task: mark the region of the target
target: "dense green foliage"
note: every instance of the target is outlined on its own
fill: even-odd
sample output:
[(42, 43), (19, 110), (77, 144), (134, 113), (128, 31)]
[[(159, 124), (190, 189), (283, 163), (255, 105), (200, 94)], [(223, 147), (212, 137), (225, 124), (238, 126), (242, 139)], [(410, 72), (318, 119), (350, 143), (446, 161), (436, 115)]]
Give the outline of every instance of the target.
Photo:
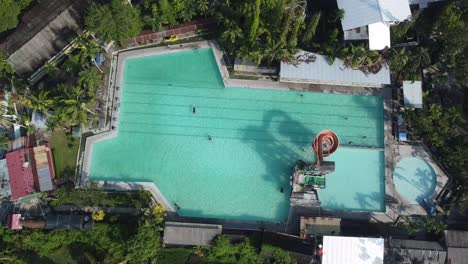
[(16, 27), (18, 23), (18, 16), (22, 10), (30, 4), (32, 0), (0, 0), (0, 32), (3, 32), (7, 30), (12, 29)]
[(412, 236), (418, 233), (423, 232), (433, 235), (442, 235), (445, 230), (447, 229), (447, 225), (443, 223), (440, 219), (432, 218), (422, 218), (424, 219), (416, 220), (411, 220), (407, 219), (407, 223), (402, 226), (403, 228), (409, 236)]
[(424, 140), (436, 155), (438, 159), (456, 179), (468, 178), (468, 141), (467, 124), (468, 110), (466, 106), (467, 90), (465, 85), (468, 75), (468, 27), (464, 26), (468, 23), (468, 1), (461, 1), (451, 0), (444, 3), (442, 8), (424, 10), (418, 15), (416, 20), (406, 25), (398, 25), (403, 27), (402, 31), (412, 30), (419, 33), (420, 47), (395, 49), (394, 55), (390, 60), (390, 66), (400, 79), (420, 79), (425, 68), (424, 80), (425, 90), (424, 108), (406, 112), (413, 137)]
[(0, 78), (4, 78), (9, 76), (13, 74), (14, 74), (14, 72), (10, 65), (8, 63), (5, 59), (3, 54), (0, 50)]
[(220, 3), (217, 9), (216, 17), (220, 23), (219, 40), (230, 56), (236, 56), (246, 60), (251, 60), (259, 64), (263, 62), (269, 64), (273, 62), (282, 60), (291, 61), (293, 52), (297, 47), (299, 35), (301, 35), (304, 25), (305, 11), (301, 5), (294, 1), (278, 0), (257, 0), (252, 4), (248, 1), (236, 1)]
[[(159, 248), (159, 235), (155, 228), (141, 228), (139, 227), (135, 230), (119, 223), (100, 223), (94, 225), (93, 230), (87, 232), (71, 230), (54, 230), (50, 231), (42, 230), (24, 230), (18, 234), (0, 227), (0, 258), (7, 257), (20, 263), (26, 260), (28, 252), (33, 252), (39, 256), (50, 256), (58, 250), (62, 248), (80, 247), (82, 252), (89, 252), (102, 263), (114, 263), (126, 259), (131, 263), (142, 263), (156, 256)], [(134, 258), (135, 253), (139, 255), (137, 259)], [(13, 261), (5, 263), (16, 263)]]
[(73, 187), (63, 187), (57, 190), (56, 198), (52, 202), (53, 205), (65, 205), (88, 206), (120, 207), (128, 207), (143, 208), (150, 202), (150, 194), (143, 192), (105, 192), (92, 186), (89, 188), (81, 189), (77, 189)]
[(131, 6), (127, 1), (121, 0), (111, 0), (110, 4), (97, 4), (93, 2), (90, 7), (87, 15), (85, 19), (86, 28), (108, 41), (115, 41), (134, 37), (139, 34), (142, 29), (142, 23), (139, 10)]
[(160, 264), (175, 264), (194, 263), (192, 262), (188, 262), (190, 257), (194, 252), (194, 250), (190, 248), (161, 248), (157, 257), (157, 263)]
[(211, 247), (197, 249), (198, 254), (205, 256), (206, 261), (202, 261), (205, 263), (238, 263), (261, 264), (265, 263), (289, 264), (296, 263), (285, 251), (265, 244), (260, 250), (260, 252), (257, 252), (256, 248), (251, 245), (249, 239), (246, 239), (242, 242), (238, 244), (232, 245), (228, 239), (224, 236), (218, 236), (213, 242)]
[(52, 109), (54, 114), (47, 121), (50, 128), (83, 124), (87, 124), (97, 118), (97, 114), (94, 108), (96, 101), (96, 91), (102, 81), (102, 76), (94, 62), (94, 53), (101, 51), (96, 41), (83, 34), (79, 34), (78, 38), (74, 42), (77, 48), (75, 52), (70, 54), (63, 66), (63, 70), (68, 73), (65, 79), (59, 70), (51, 70), (57, 66), (55, 64), (48, 67), (48, 74), (52, 76), (55, 74), (62, 75), (63, 82), (57, 83), (56, 79), (52, 85), (41, 83), (19, 95), (22, 104), (32, 110), (42, 112), (48, 115)]
[(159, 30), (166, 25), (174, 25), (178, 23), (190, 21), (201, 15), (206, 15), (212, 11), (213, 1), (203, 0), (145, 0), (142, 6), (142, 16), (145, 27), (150, 28), (153, 30)]
[[(160, 234), (165, 213), (161, 211), (159, 206), (155, 206), (153, 210), (144, 210), (139, 216), (107, 214), (103, 222), (95, 223), (92, 231), (66, 230), (57, 230), (25, 229), (20, 232), (14, 232), (0, 227), (0, 258), (2, 263), (36, 263), (38, 259), (48, 258), (55, 261), (55, 253), (62, 250), (74, 252), (73, 258), (82, 259), (82, 255), (99, 263), (114, 263), (125, 261), (138, 264), (153, 261), (157, 258), (160, 247)], [(83, 191), (87, 195), (77, 194), (58, 194), (58, 203), (67, 203), (65, 199), (72, 199), (77, 203), (81, 199), (86, 201), (79, 205), (107, 206), (128, 206), (137, 205), (133, 199), (138, 198), (139, 205), (147, 208), (149, 200), (148, 194), (140, 193), (133, 193), (126, 197), (123, 193), (113, 195), (97, 190)], [(62, 188), (58, 190), (73, 193), (73, 189)], [(37, 256), (33, 261), (30, 255)]]

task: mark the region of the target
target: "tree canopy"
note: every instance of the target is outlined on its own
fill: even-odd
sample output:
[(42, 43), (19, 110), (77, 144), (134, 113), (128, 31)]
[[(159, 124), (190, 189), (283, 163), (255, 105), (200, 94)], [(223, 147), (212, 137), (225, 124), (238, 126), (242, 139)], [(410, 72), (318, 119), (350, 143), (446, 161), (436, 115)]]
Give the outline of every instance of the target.
[(143, 25), (140, 16), (140, 11), (136, 8), (131, 6), (127, 1), (121, 0), (111, 0), (110, 4), (98, 4), (94, 2), (91, 5), (86, 16), (85, 21), (86, 27), (103, 38), (108, 41), (116, 41), (129, 38), (134, 37), (140, 33)]
[(16, 27), (18, 23), (18, 17), (22, 9), (26, 8), (30, 4), (32, 0), (0, 0), (0, 33)]

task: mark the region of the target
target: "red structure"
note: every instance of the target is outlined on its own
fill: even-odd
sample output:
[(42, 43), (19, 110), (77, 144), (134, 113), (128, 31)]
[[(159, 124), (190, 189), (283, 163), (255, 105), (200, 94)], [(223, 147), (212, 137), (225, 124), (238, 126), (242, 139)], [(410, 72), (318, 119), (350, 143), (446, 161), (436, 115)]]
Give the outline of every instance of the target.
[(34, 183), (33, 168), (31, 162), (32, 153), (31, 153), (30, 149), (23, 149), (12, 152), (6, 154), (7, 164), (10, 180), (11, 191), (13, 199), (18, 199), (25, 196), (29, 195), (35, 192)]
[(329, 130), (324, 130), (317, 135), (312, 143), (312, 148), (315, 153), (317, 156), (317, 164), (320, 165), (323, 161), (323, 157), (327, 157), (336, 151), (339, 145), (339, 140), (337, 136), (333, 131)]
[(54, 184), (55, 174), (51, 151), (48, 144), (32, 148), (26, 148), (11, 152), (6, 154), (6, 161), (10, 180), (11, 194), (12, 199), (15, 200), (34, 193), (44, 191), (49, 191), (55, 188)]
[(7, 221), (7, 227), (12, 230), (17, 230), (22, 229), (21, 218), (21, 214), (11, 214), (13, 215), (9, 215)]

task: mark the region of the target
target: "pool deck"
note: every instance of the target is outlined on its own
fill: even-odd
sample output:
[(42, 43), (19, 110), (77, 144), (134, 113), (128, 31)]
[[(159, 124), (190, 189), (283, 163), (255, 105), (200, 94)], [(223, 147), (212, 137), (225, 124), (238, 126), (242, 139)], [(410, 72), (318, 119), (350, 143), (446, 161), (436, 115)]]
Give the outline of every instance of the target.
[[(428, 200), (435, 204), (438, 196), (449, 181), (447, 174), (443, 170), (431, 156), (425, 146), (417, 143), (412, 144), (396, 144), (397, 152), (393, 163), (396, 164), (402, 159), (410, 157), (417, 157), (427, 162), (433, 169), (436, 175), (436, 188)], [(399, 204), (389, 204), (386, 206), (395, 211), (401, 216), (422, 215), (427, 215), (426, 210), (421, 205), (412, 203), (407, 200), (397, 191), (393, 182), (393, 172), (392, 175), (392, 186), (387, 187), (387, 194), (398, 200)], [(438, 210), (442, 210), (439, 207)]]
[[(87, 137), (84, 150), (78, 161), (78, 165), (80, 169), (81, 186), (87, 186), (89, 182), (89, 175), (91, 167), (93, 144), (98, 142), (116, 137), (118, 133), (119, 109), (119, 101), (115, 98), (120, 98), (122, 93), (124, 64), (126, 59), (172, 53), (204, 48), (212, 48), (225, 87), (234, 87), (260, 89), (270, 89), (311, 92), (360, 95), (382, 96), (384, 100), (384, 126), (385, 180), (387, 200), (399, 201), (395, 203), (386, 202), (386, 212), (379, 213), (351, 212), (327, 212), (327, 214), (345, 218), (354, 218), (363, 219), (367, 218), (371, 221), (382, 222), (396, 222), (400, 215), (426, 214), (425, 210), (419, 205), (411, 205), (398, 194), (393, 183), (393, 174), (394, 164), (405, 156), (426, 153), (423, 157), (433, 167), (437, 174), (437, 187), (431, 199), (435, 199), (437, 195), (447, 182), (448, 177), (439, 168), (427, 153), (413, 146), (409, 149), (405, 146), (400, 145), (395, 140), (392, 133), (393, 106), (392, 93), (392, 87), (376, 88), (290, 83), (262, 80), (253, 80), (231, 79), (226, 64), (223, 59), (223, 52), (215, 41), (201, 41), (192, 43), (172, 45), (161, 47), (139, 47), (120, 50), (113, 53), (112, 58), (109, 81), (109, 94), (107, 106), (110, 120), (105, 127), (91, 131), (94, 135)], [(234, 228), (244, 228), (248, 229), (263, 228), (271, 230), (289, 230), (288, 224), (295, 223), (299, 214), (307, 214), (312, 215), (321, 214), (320, 209), (300, 206), (296, 208), (292, 204), (288, 223), (273, 223), (206, 219), (200, 218), (202, 222), (230, 224)], [(182, 220), (186, 218), (177, 215), (172, 205), (168, 202), (155, 184), (148, 182), (133, 182), (100, 181), (96, 182), (104, 189), (113, 190), (146, 190), (152, 193), (155, 199), (164, 206), (169, 213), (170, 218), (174, 220)], [(189, 221), (195, 221), (191, 217)], [(114, 125), (115, 129), (111, 129)]]

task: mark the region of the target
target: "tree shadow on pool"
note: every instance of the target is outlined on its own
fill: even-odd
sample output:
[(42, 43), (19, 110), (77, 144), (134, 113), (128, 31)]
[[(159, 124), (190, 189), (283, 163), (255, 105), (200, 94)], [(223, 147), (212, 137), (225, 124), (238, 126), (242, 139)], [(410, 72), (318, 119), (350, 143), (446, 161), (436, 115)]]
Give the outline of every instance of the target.
[[(393, 176), (400, 180), (401, 180), (412, 186), (419, 191), (419, 194), (417, 195), (415, 201), (420, 202), (425, 198), (431, 196), (435, 190), (436, 186), (436, 181), (434, 176), (434, 172), (429, 169), (425, 169), (417, 168), (413, 179), (409, 179), (395, 170)], [(397, 191), (406, 198), (408, 194), (402, 193), (396, 185)], [(398, 167), (395, 169), (404, 170), (402, 167)], [(415, 194), (410, 194), (413, 196)]]
[[(287, 191), (289, 188), (289, 178), (293, 167), (298, 159), (306, 157), (313, 158), (310, 147), (310, 143), (315, 136), (315, 133), (296, 120), (292, 119), (286, 112), (279, 110), (272, 110), (265, 113), (261, 125), (250, 125), (245, 128), (242, 137), (244, 142), (252, 147), (263, 161), (266, 172), (263, 176), (267, 181), (280, 182), (278, 188), (282, 187)], [(272, 128), (277, 134), (272, 134)]]

